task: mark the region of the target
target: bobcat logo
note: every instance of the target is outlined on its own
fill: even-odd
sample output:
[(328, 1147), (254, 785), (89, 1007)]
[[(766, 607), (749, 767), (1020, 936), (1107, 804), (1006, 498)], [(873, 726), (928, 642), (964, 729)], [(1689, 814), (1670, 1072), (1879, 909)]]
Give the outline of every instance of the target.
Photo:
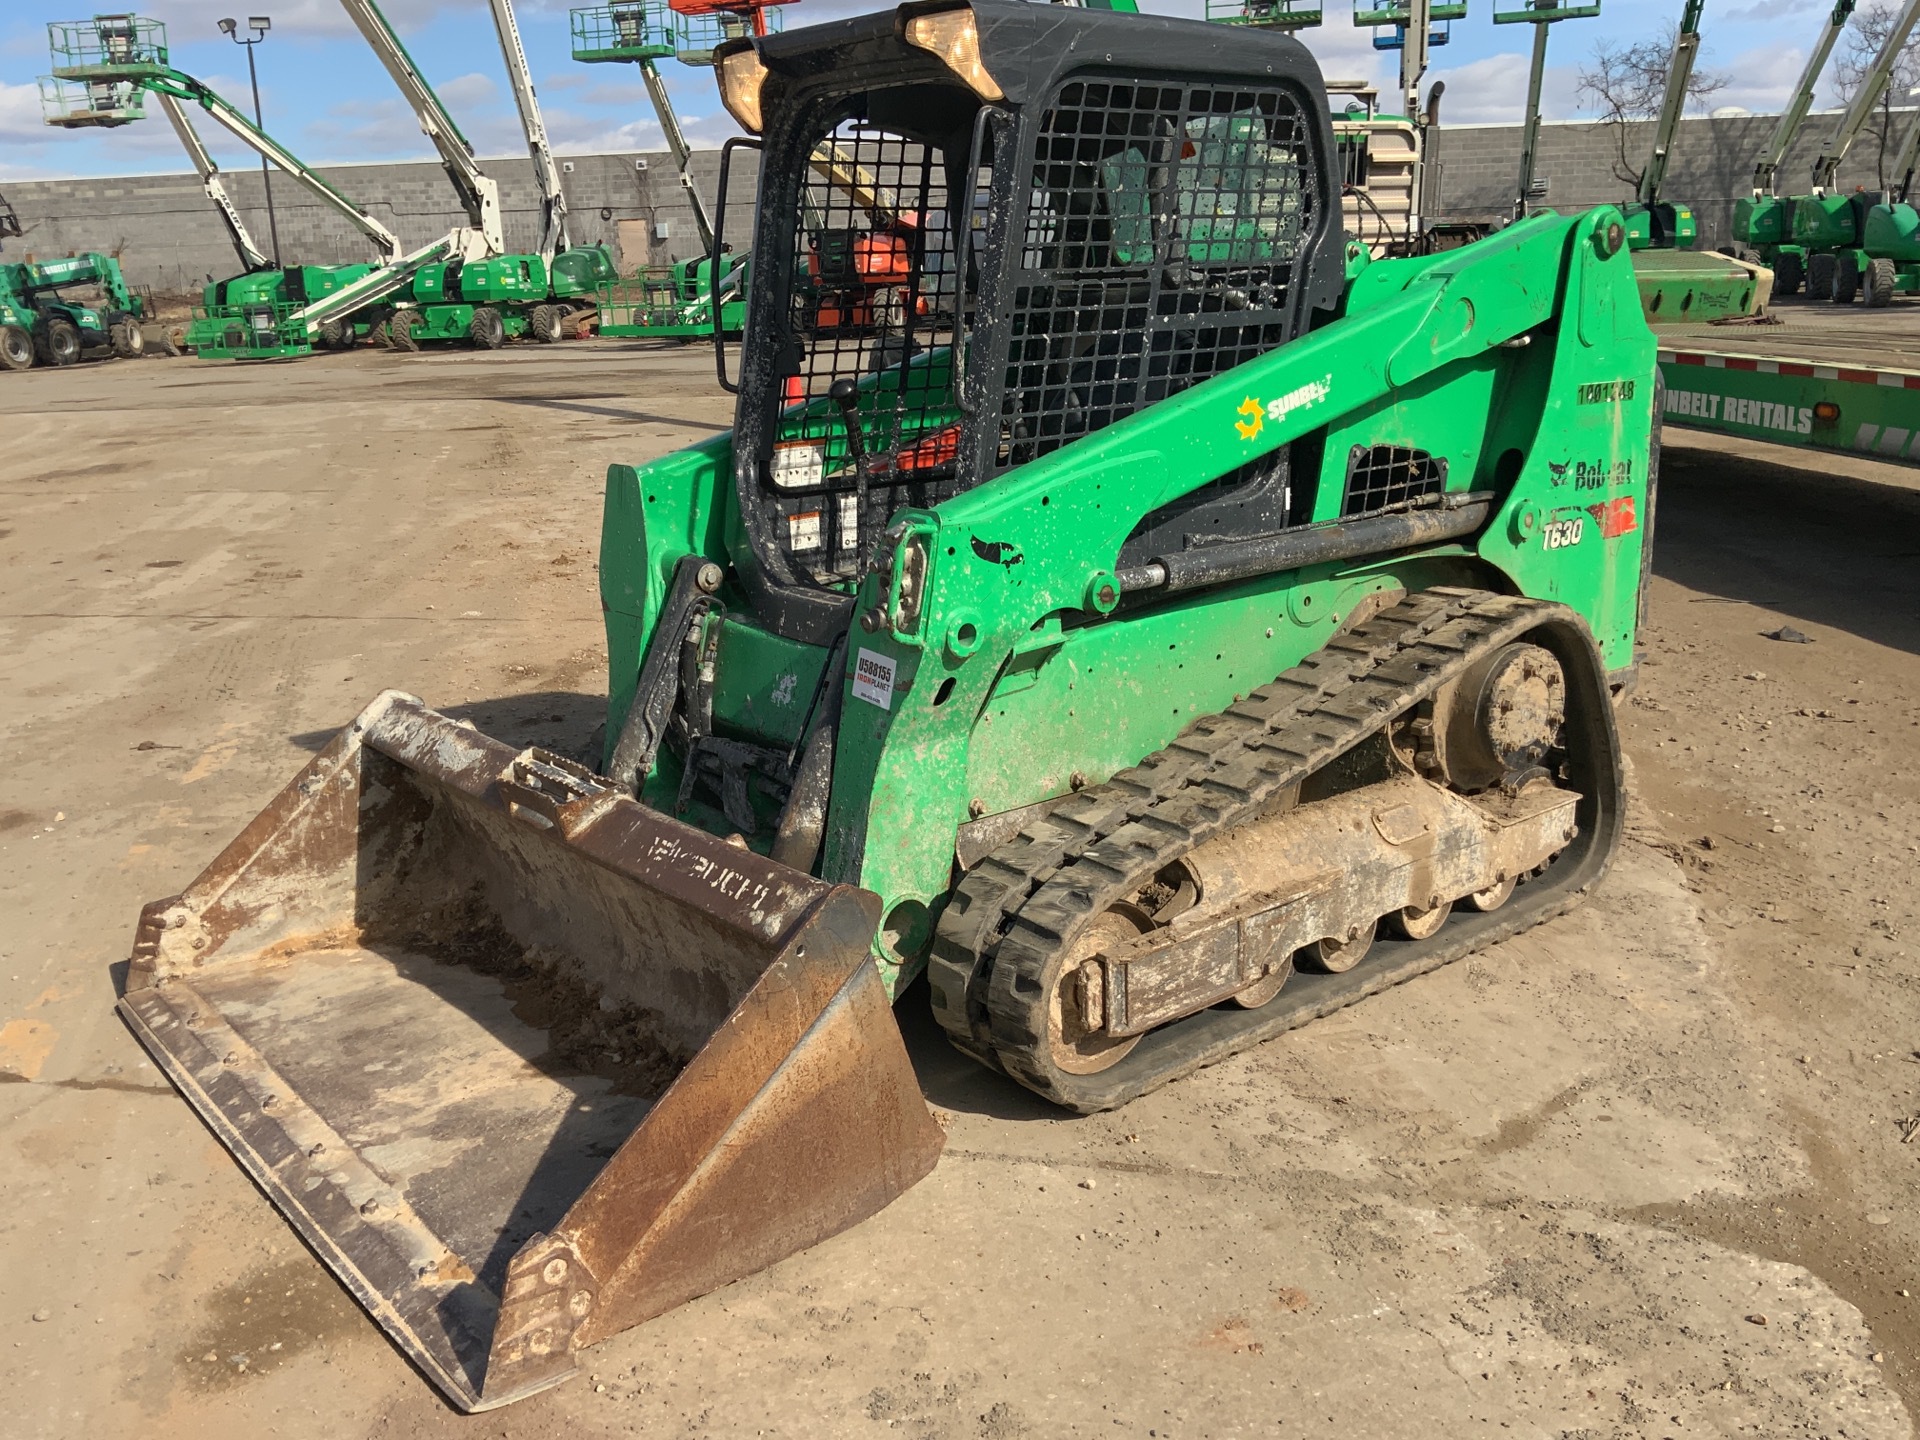
[(1561, 463), (1547, 462), (1552, 484), (1557, 487), (1565, 483), (1571, 468), (1571, 463)]

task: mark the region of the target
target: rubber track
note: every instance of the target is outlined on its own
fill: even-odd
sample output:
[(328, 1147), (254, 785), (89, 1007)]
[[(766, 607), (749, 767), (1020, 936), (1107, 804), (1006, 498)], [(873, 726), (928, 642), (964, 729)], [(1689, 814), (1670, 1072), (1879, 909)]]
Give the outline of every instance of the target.
[[(1563, 606), (1480, 591), (1437, 588), (1419, 593), (1336, 636), (1327, 646), (1225, 711), (1196, 720), (1170, 745), (1108, 781), (1073, 796), (975, 867), (958, 887), (937, 932), (931, 967), (936, 1013), (956, 1044), (1058, 1103), (1088, 1109), (1086, 1098), (1065, 1092), (1045, 1056), (1045, 969), (1083, 924), (1189, 850), (1263, 810), (1276, 795), (1348, 750), (1432, 692), (1480, 653), (1569, 612)], [(1128, 1099), (1171, 1074), (1128, 1086)]]

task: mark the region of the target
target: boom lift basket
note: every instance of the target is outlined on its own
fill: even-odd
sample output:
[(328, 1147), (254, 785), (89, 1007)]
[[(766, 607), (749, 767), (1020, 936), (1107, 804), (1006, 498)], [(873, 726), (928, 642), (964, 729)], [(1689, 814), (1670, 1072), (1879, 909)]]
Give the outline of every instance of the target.
[(42, 76), (38, 82), (44, 122), (51, 126), (70, 129), (119, 127), (145, 118), (146, 90), (129, 80), (110, 78), (84, 81)]
[(517, 752), (396, 692), (383, 693), (182, 894), (145, 907), (120, 1013), (221, 1141), (404, 1351), (464, 1410), (488, 1409), (564, 1379), (578, 1349), (805, 1248), (876, 1212), (932, 1169), (941, 1148), (868, 950), (879, 912), (876, 896), (817, 880), (649, 810), (578, 766), (536, 750)]

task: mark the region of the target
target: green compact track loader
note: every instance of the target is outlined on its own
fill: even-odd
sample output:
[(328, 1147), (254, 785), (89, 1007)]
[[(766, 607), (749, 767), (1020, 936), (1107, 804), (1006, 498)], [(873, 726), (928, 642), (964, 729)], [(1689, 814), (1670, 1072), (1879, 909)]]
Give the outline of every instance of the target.
[(1377, 260), (1343, 234), (1335, 146), (1320, 72), (1296, 40), (1251, 28), (1226, 47), (1205, 23), (1004, 0), (940, 1), (722, 46), (721, 96), (760, 153), (746, 333), (719, 361), (738, 404), (731, 432), (607, 477), (599, 575), (610, 653), (607, 741), (595, 764), (501, 744), (397, 691), (377, 697), (186, 890), (143, 911), (121, 1012), (215, 1133), (405, 1352), (463, 1410), (496, 1406), (565, 1378), (582, 1348), (857, 1223), (926, 1174), (942, 1147), (889, 1007), (928, 1003), (956, 1047), (1070, 1112), (1100, 1111), (1564, 912), (1602, 880), (1623, 828), (1614, 696), (1631, 678), (1653, 513), (1656, 363), (1618, 210), (1532, 215), (1488, 238), (1427, 258)]

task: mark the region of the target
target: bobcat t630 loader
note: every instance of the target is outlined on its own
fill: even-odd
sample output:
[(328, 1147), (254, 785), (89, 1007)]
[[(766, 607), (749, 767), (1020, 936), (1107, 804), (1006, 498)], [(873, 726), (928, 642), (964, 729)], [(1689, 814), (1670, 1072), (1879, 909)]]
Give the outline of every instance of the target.
[(1327, 99), (1310, 53), (1285, 35), (1011, 0), (935, 3), (727, 44), (717, 55), (724, 102), (761, 149), (747, 330), (721, 367), (739, 399), (732, 432), (607, 478), (600, 572), (611, 658), (607, 740), (597, 768), (500, 744), (396, 691), (379, 696), (186, 891), (144, 911), (122, 1012), (203, 1118), (394, 1339), (462, 1409), (499, 1405), (566, 1376), (578, 1350), (871, 1215), (929, 1171), (941, 1147), (889, 1008), (918, 976), (953, 1044), (1070, 1111), (1103, 1109), (1560, 913), (1600, 880), (1621, 830), (1621, 772), (1610, 697), (1630, 676), (1651, 517), (1654, 360), (1618, 210), (1534, 215), (1487, 239), (1432, 257), (1375, 261), (1343, 235)]

